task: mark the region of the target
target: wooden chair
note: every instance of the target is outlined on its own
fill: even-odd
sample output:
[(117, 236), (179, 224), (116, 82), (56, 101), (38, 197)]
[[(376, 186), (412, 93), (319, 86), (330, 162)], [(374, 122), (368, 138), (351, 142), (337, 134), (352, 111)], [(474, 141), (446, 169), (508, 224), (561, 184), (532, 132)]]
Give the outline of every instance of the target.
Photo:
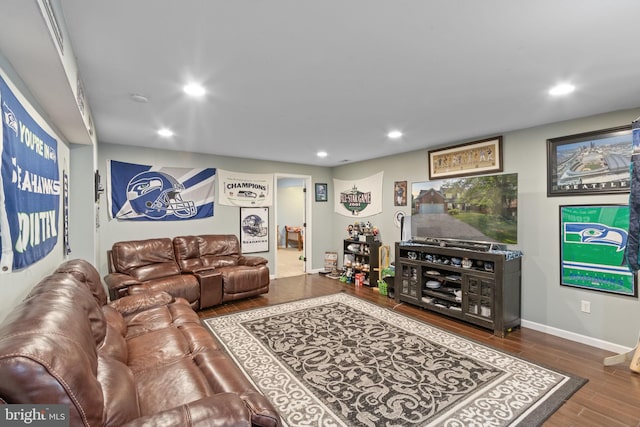
[(290, 243), (297, 247), (300, 252), (303, 248), (303, 242), (302, 227), (289, 226), (285, 226), (285, 248), (288, 248)]

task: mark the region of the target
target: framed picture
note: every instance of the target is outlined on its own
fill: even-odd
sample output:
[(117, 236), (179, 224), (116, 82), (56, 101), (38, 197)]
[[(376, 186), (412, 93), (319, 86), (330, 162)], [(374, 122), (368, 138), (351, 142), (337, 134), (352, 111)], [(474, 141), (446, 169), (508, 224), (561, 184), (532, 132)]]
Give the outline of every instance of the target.
[(429, 180), (441, 178), (456, 177), (502, 172), (503, 168), (502, 159), (502, 136), (499, 136), (491, 138), (467, 143), (446, 148), (428, 151), (429, 171)]
[(268, 207), (240, 207), (240, 241), (242, 253), (269, 252), (269, 212)]
[(630, 271), (625, 261), (625, 250), (628, 236), (627, 229), (629, 222), (629, 205), (582, 205), (560, 206), (560, 252), (561, 256), (560, 275), (561, 285), (637, 297), (637, 275)]
[(394, 184), (394, 206), (407, 206), (407, 181), (396, 181)]
[(315, 186), (315, 201), (318, 202), (327, 202), (328, 200), (328, 185), (325, 183), (316, 183)]
[(630, 192), (630, 179), (629, 168), (632, 151), (632, 142), (631, 125), (555, 138), (547, 139), (547, 196), (562, 196), (621, 193)]

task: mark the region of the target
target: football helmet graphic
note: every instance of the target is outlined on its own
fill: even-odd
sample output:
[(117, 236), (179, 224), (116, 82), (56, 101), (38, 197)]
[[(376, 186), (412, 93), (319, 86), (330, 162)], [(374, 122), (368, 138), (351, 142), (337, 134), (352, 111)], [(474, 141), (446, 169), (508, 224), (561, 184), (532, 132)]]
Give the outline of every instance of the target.
[(139, 214), (152, 219), (160, 219), (168, 215), (172, 214), (179, 218), (189, 218), (197, 214), (197, 208), (192, 200), (187, 201), (183, 200), (180, 192), (185, 189), (184, 185), (179, 182), (169, 174), (157, 171), (147, 171), (138, 174), (131, 179), (127, 186), (127, 198), (133, 210)]
[(243, 230), (247, 235), (255, 237), (263, 237), (267, 235), (267, 228), (264, 224), (264, 222), (260, 216), (256, 215), (249, 215), (242, 220), (242, 226)]

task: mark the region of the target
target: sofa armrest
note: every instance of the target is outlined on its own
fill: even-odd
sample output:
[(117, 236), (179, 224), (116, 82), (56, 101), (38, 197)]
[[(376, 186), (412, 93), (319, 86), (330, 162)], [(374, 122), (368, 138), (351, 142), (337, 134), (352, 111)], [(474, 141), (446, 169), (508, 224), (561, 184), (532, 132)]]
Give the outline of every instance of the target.
[(119, 312), (124, 316), (132, 314), (152, 308), (157, 307), (164, 306), (174, 301), (174, 298), (166, 292), (145, 292), (122, 297), (107, 304)]
[[(159, 426), (168, 427), (202, 427), (209, 426), (224, 427), (247, 426), (252, 424), (252, 415), (242, 399), (236, 393), (219, 393), (184, 405), (166, 410), (159, 413), (142, 417), (126, 423), (123, 427), (155, 427)], [(275, 427), (280, 425), (280, 420), (276, 419), (266, 420), (267, 424), (253, 424), (268, 427)]]
[(140, 285), (141, 282), (126, 274), (120, 273), (110, 273), (103, 277), (106, 284), (109, 292), (109, 296), (112, 301), (122, 297), (128, 294), (128, 287), (132, 285)]
[(215, 268), (216, 267), (210, 266), (211, 267), (200, 266), (196, 266), (194, 267), (181, 267), (181, 272), (184, 274), (191, 274), (196, 275), (200, 274), (203, 275), (207, 275), (214, 272)]
[(243, 255), (239, 257), (238, 261), (238, 265), (255, 266), (264, 265), (268, 263), (268, 261), (266, 258), (258, 256), (247, 256)]

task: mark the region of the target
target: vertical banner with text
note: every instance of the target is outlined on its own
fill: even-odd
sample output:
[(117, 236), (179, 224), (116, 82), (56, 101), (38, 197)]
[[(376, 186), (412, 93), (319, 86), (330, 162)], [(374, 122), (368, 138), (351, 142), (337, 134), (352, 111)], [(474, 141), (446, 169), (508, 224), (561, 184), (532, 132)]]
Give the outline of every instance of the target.
[(0, 131), (1, 147), (0, 174), (0, 272), (4, 273), (24, 268), (44, 258), (57, 244), (60, 197), (60, 185), (57, 141), (40, 126), (19, 101), (4, 80), (0, 76), (0, 101), (2, 120)]

